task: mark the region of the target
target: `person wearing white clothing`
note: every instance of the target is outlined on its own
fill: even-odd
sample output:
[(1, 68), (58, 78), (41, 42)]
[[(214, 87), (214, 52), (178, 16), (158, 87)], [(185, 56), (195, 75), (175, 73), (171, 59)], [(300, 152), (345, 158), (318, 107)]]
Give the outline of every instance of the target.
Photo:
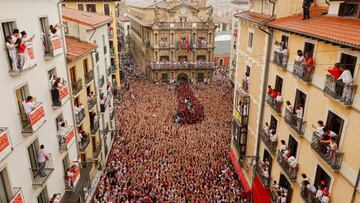
[(66, 123), (64, 122), (62, 122), (59, 127), (58, 130), (58, 132), (60, 144), (62, 144), (66, 142), (66, 138), (65, 138), (67, 130), (66, 125)]
[(39, 173), (42, 177), (45, 177), (46, 176), (46, 172), (45, 174), (44, 170), (46, 163), (47, 159), (48, 161), (48, 156), (44, 148), (44, 145), (41, 145), (39, 151), (38, 149), (37, 157), (38, 161)]
[(275, 142), (277, 137), (274, 129), (273, 129), (271, 130), (270, 131), (270, 138), (271, 142), (275, 143), (273, 142)]
[(340, 80), (345, 84), (351, 84), (353, 82), (353, 78), (351, 72), (349, 70), (341, 68), (342, 72), (343, 71), (339, 78), (337, 79)]
[(23, 100), (23, 105), (25, 113), (28, 115), (35, 107), (35, 101), (34, 101), (32, 96), (28, 96), (24, 102)]
[(15, 43), (13, 41), (11, 36), (7, 36), (6, 39), (6, 44), (5, 44), (8, 51), (9, 56), (11, 60), (11, 68), (13, 71), (17, 70), (17, 52)]

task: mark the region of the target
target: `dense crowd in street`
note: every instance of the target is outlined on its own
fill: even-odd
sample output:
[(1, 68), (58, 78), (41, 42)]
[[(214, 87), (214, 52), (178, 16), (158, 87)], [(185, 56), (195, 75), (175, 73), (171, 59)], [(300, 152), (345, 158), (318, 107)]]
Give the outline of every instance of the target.
[(241, 200), (245, 195), (230, 161), (228, 153), (231, 134), (231, 111), (232, 93), (231, 88), (225, 85), (213, 84), (209, 85), (201, 84), (192, 85), (191, 87), (195, 95), (204, 105), (206, 113), (206, 119), (202, 122), (190, 125), (181, 125), (174, 122), (173, 116), (177, 108), (177, 98), (175, 92), (175, 85), (169, 84), (155, 84), (145, 79), (139, 79), (139, 77), (129, 77), (127, 90), (123, 96), (123, 101), (117, 108), (117, 126), (120, 131), (119, 136), (116, 137), (95, 197), (95, 202), (240, 202), (246, 202), (246, 200)]

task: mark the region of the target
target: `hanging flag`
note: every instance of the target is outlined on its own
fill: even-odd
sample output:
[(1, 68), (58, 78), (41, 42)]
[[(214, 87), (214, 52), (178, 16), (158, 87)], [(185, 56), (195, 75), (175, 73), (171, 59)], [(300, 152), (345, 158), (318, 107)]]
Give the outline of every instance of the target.
[(190, 48), (189, 39), (187, 36), (186, 41), (186, 52), (189, 53), (190, 52)]
[(190, 51), (193, 52), (194, 50), (193, 43), (193, 39), (191, 35), (190, 42)]

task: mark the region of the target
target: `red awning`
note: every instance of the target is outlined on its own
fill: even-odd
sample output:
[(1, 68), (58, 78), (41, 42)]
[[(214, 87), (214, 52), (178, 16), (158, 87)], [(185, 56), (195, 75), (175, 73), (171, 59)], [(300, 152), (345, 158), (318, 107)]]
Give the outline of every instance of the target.
[(234, 153), (232, 148), (230, 148), (229, 156), (230, 156), (233, 166), (234, 166), (238, 176), (242, 184), (242, 185), (246, 192), (249, 192), (250, 190), (250, 188), (248, 183), (246, 179), (242, 170), (242, 168), (239, 164), (236, 157), (235, 153)]
[(259, 203), (271, 203), (271, 197), (268, 189), (265, 188), (260, 180), (258, 176), (256, 176), (254, 182), (253, 186), (252, 187), (252, 193), (254, 202)]

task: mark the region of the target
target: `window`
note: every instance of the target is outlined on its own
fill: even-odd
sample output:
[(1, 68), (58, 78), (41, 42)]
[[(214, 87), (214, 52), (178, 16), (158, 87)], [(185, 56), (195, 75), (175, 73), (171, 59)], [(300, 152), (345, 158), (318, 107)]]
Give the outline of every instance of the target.
[(312, 56), (314, 56), (314, 51), (315, 45), (313, 43), (305, 42), (304, 49), (304, 54), (308, 53)]
[(162, 81), (168, 81), (168, 74), (166, 73), (162, 73)]
[(253, 37), (254, 33), (253, 32), (249, 32), (248, 39), (248, 48), (252, 48), (253, 46)]
[(281, 38), (281, 42), (285, 42), (286, 47), (288, 48), (289, 37), (284, 35), (282, 35)]
[(289, 152), (290, 156), (292, 156), (296, 157), (297, 153), (298, 143), (290, 134), (289, 137), (288, 144)]
[(20, 114), (20, 119), (22, 124), (22, 128), (24, 128), (30, 125), (29, 121), (28, 120), (27, 116), (24, 110), (22, 102), (29, 96), (30, 96), (28, 87), (26, 84), (15, 91), (16, 95), (16, 99), (17, 101)]
[(39, 148), (38, 140), (35, 140), (28, 148), (28, 150), (27, 148), (29, 154), (30, 164), (32, 169), (37, 169), (37, 167), (38, 169), (37, 152)]
[(96, 5), (94, 4), (86, 4), (86, 11), (91, 12), (96, 12)]
[(329, 187), (331, 182), (331, 178), (318, 164), (316, 171), (315, 179), (314, 184), (317, 188), (320, 184), (322, 184), (320, 183), (325, 181), (326, 185), (325, 185), (329, 191)]
[(355, 17), (359, 17), (359, 4), (353, 3), (341, 3), (340, 5), (339, 12), (339, 16)]
[[(4, 41), (6, 41), (6, 37), (11, 35), (13, 32), (13, 31), (16, 27), (16, 23), (13, 21), (9, 22), (6, 22), (2, 23), (2, 27), (3, 33), (4, 39), (5, 37)], [(6, 51), (8, 57), (8, 61), (10, 66), (12, 69), (16, 67), (17, 65), (13, 64), (16, 62), (13, 62), (12, 58), (10, 56), (8, 51)]]
[(47, 203), (49, 201), (47, 192), (47, 188), (45, 187), (41, 192), (37, 198), (38, 203)]
[(330, 130), (337, 134), (336, 140), (337, 144), (339, 144), (343, 128), (344, 124), (344, 120), (334, 113), (330, 111), (329, 110), (327, 118), (326, 125)]
[(52, 48), (50, 39), (49, 26), (48, 18), (47, 17), (43, 17), (38, 19), (40, 20), (41, 31), (43, 35), (43, 45), (45, 54), (51, 54), (52, 52)]
[(104, 14), (110, 16), (110, 11), (109, 4), (104, 4)]
[(198, 72), (197, 77), (198, 82), (203, 82), (204, 80), (204, 73), (199, 73)]
[(303, 109), (303, 110), (305, 109), (306, 101), (306, 96), (307, 98), (306, 94), (305, 94), (301, 91), (297, 89), (296, 92), (295, 100), (294, 105), (297, 106), (295, 105), (300, 105)]
[(84, 4), (77, 4), (78, 10), (80, 10), (84, 11)]
[(280, 92), (281, 93), (282, 92), (283, 80), (281, 77), (277, 76), (276, 75), (275, 88), (276, 92)]
[(224, 64), (224, 59), (222, 58), (220, 58), (218, 62), (219, 67), (220, 66), (223, 66)]
[(88, 65), (88, 61), (89, 60), (85, 59), (83, 61), (83, 66), (85, 74), (86, 75), (89, 71)]
[(279, 186), (283, 187), (284, 188), (288, 189), (288, 196), (289, 198), (289, 193), (290, 195), (292, 190), (290, 182), (286, 179), (285, 175), (281, 174), (279, 180)]
[(278, 121), (277, 120), (273, 115), (271, 115), (270, 124), (270, 129), (274, 129), (276, 133), (277, 125)]
[(63, 168), (65, 176), (64, 174), (65, 177), (67, 174), (68, 167), (69, 169), (71, 167), (70, 164), (68, 153), (63, 160), (62, 163), (63, 161)]
[(105, 35), (102, 35), (102, 39), (104, 47), (103, 46), (104, 51), (104, 55), (108, 54), (107, 53), (107, 48), (105, 40)]
[(4, 170), (0, 171), (0, 202), (3, 203), (10, 202), (11, 195), (11, 190), (9, 190), (10, 188), (9, 181), (6, 169), (2, 169)]
[(354, 77), (354, 73), (356, 66), (357, 61), (357, 57), (342, 53), (341, 55), (340, 62), (341, 64), (345, 66), (345, 68), (349, 70)]
[(246, 73), (250, 76), (251, 71), (251, 67), (248, 65), (246, 65)]
[(63, 22), (64, 28), (64, 32), (65, 34), (69, 34), (68, 23), (69, 22)]

